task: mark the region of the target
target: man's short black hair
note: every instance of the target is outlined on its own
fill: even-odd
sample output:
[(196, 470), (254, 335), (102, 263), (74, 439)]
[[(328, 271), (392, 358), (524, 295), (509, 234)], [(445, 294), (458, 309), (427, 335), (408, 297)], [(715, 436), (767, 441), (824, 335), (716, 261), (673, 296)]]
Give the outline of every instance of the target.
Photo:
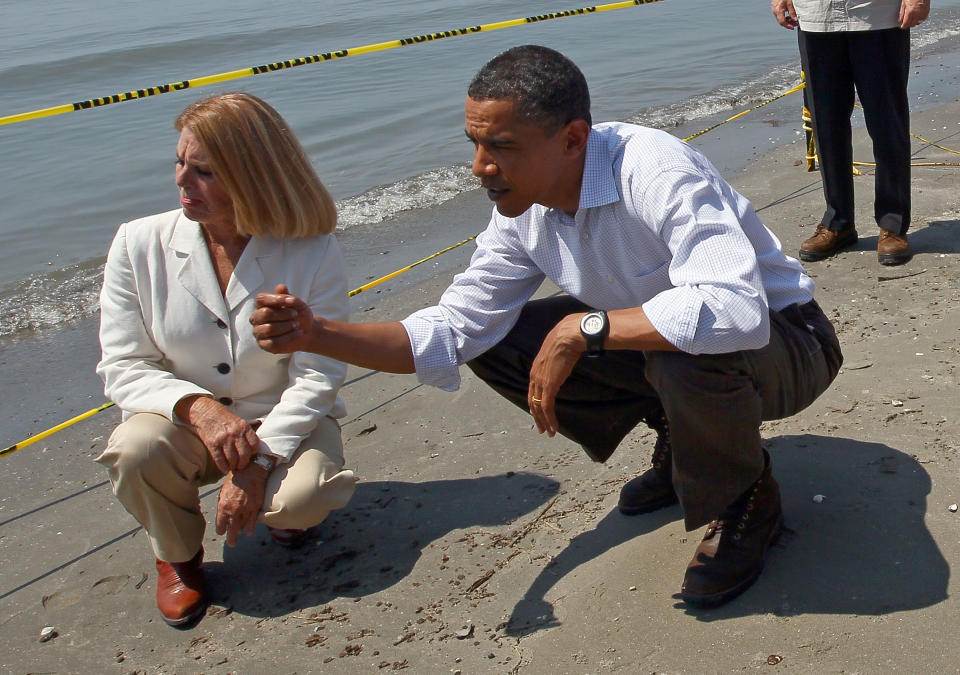
[(573, 120), (582, 119), (591, 124), (589, 91), (585, 77), (575, 64), (557, 51), (539, 45), (525, 45), (512, 48), (498, 55), (482, 67), (474, 77), (468, 89), (468, 96), (476, 101), (505, 99), (514, 102), (518, 117), (527, 122), (535, 124), (550, 135)]

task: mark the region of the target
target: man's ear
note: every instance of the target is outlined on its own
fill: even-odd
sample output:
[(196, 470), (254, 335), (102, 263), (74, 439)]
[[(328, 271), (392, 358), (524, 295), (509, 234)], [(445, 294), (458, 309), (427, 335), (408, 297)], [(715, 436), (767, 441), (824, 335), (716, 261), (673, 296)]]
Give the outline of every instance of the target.
[(575, 156), (579, 155), (585, 152), (590, 130), (590, 126), (584, 119), (577, 119), (568, 123), (563, 129), (565, 145), (564, 147), (565, 153)]

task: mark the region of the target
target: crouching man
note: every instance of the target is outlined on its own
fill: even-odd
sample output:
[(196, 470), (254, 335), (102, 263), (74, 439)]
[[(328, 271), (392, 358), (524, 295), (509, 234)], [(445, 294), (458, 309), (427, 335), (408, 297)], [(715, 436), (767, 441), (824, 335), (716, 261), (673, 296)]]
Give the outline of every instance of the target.
[[(454, 280), (436, 305), (393, 323), (359, 324), (314, 317), (307, 306), (280, 286), (274, 294), (261, 294), (251, 321), (260, 346), (272, 352), (311, 351), (372, 369), (416, 374), (420, 381), (451, 391), (459, 386), (458, 366), (465, 364), (503, 396), (530, 412), (540, 433), (560, 434), (582, 445), (592, 460), (605, 461), (631, 429), (642, 421), (658, 432), (651, 468), (623, 486), (618, 509), (628, 515), (646, 513), (679, 502), (688, 531), (710, 523), (682, 581), (681, 596), (690, 605), (715, 606), (730, 600), (754, 582), (782, 525), (780, 494), (759, 432), (761, 421), (794, 415), (817, 398), (834, 378), (843, 360), (833, 327), (813, 299), (814, 285), (797, 261), (783, 254), (777, 237), (760, 222), (750, 203), (727, 184), (703, 155), (665, 132), (622, 123), (591, 124), (589, 91), (581, 71), (560, 53), (540, 46), (519, 46), (486, 63), (470, 84), (465, 105), (467, 137), (475, 149), (472, 169), (496, 207), (468, 268)], [(529, 301), (545, 277), (565, 291), (565, 295)]]

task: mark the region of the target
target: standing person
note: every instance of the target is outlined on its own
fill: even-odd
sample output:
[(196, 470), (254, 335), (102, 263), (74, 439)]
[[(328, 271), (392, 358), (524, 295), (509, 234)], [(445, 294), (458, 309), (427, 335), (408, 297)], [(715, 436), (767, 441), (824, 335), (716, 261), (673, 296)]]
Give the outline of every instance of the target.
[(191, 623), (204, 609), (202, 564), (205, 521), (200, 509), (199, 486), (226, 478), (219, 494), (215, 527), (232, 547), (241, 533), (251, 534), (257, 521), (265, 523), (278, 544), (294, 545), (332, 510), (346, 505), (357, 481), (344, 464), (338, 418), (346, 413), (338, 394), (347, 366), (328, 357), (304, 353), (277, 357), (258, 348), (247, 325), (257, 293), (283, 283), (305, 298), (313, 312), (347, 319), (347, 290), (341, 254), (332, 233), (336, 223), (335, 205), (285, 121), (272, 107), (254, 96), (239, 93), (214, 96), (191, 104), (174, 122), (178, 132), (175, 175), (182, 208), (121, 225), (108, 254), (101, 297), (101, 360), (97, 369), (108, 397), (123, 410), (123, 420), (97, 461), (107, 466), (116, 497), (147, 531), (156, 557), (158, 608), (168, 625)]
[(805, 73), (826, 206), (826, 210), (813, 236), (802, 243), (798, 255), (803, 261), (818, 261), (856, 243), (851, 122), (855, 93), (859, 95), (876, 162), (874, 216), (879, 227), (878, 260), (883, 265), (899, 265), (911, 259), (907, 234), (910, 221), (910, 169), (909, 106), (907, 96), (911, 28), (925, 20), (931, 7), (928, 0), (772, 0), (772, 10), (779, 24), (791, 30), (797, 28), (802, 67)]
[[(561, 434), (581, 444), (592, 459), (604, 462), (628, 432), (642, 420), (658, 432), (653, 468), (623, 486), (618, 507), (625, 515), (648, 512), (679, 501), (688, 531), (711, 523), (685, 574), (681, 594), (690, 605), (718, 605), (740, 593), (760, 575), (767, 549), (781, 529), (780, 493), (759, 433), (760, 421), (791, 415), (810, 404), (832, 381), (843, 359), (832, 326), (813, 299), (813, 283), (798, 262), (783, 255), (776, 237), (761, 223), (748, 201), (731, 188), (702, 154), (665, 132), (619, 123), (591, 124), (589, 92), (581, 71), (564, 56), (543, 46), (513, 47), (486, 64), (471, 81), (465, 105), (466, 133), (475, 150), (472, 169), (496, 207), (467, 270), (456, 277), (436, 306), (418, 311), (400, 322), (357, 324), (313, 316), (307, 304), (278, 288), (275, 294), (260, 294), (251, 322), (261, 346), (273, 352), (312, 351), (374, 369), (416, 374), (421, 381), (451, 391), (460, 385), (458, 366), (465, 363), (507, 399), (531, 413), (540, 433)], [(545, 277), (553, 280), (567, 295), (529, 301)]]

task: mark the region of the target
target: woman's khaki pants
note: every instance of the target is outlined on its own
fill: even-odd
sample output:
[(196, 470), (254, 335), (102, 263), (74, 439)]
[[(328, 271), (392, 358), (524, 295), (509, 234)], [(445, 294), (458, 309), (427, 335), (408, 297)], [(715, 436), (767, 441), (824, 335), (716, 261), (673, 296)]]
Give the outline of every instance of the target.
[[(197, 435), (188, 427), (176, 425), (163, 416), (151, 413), (137, 413), (119, 425), (110, 437), (106, 450), (96, 461), (107, 467), (114, 492), (125, 508), (147, 531), (157, 558), (170, 562), (189, 561), (200, 550), (206, 525), (200, 506), (199, 487), (216, 482), (223, 477)], [(269, 476), (259, 522), (278, 529), (298, 529), (311, 527), (323, 521), (331, 510), (345, 506), (353, 494), (357, 480), (352, 471), (342, 469), (344, 462), (339, 424), (331, 417), (321, 417), (313, 433), (305, 439), (288, 463), (278, 465)]]

